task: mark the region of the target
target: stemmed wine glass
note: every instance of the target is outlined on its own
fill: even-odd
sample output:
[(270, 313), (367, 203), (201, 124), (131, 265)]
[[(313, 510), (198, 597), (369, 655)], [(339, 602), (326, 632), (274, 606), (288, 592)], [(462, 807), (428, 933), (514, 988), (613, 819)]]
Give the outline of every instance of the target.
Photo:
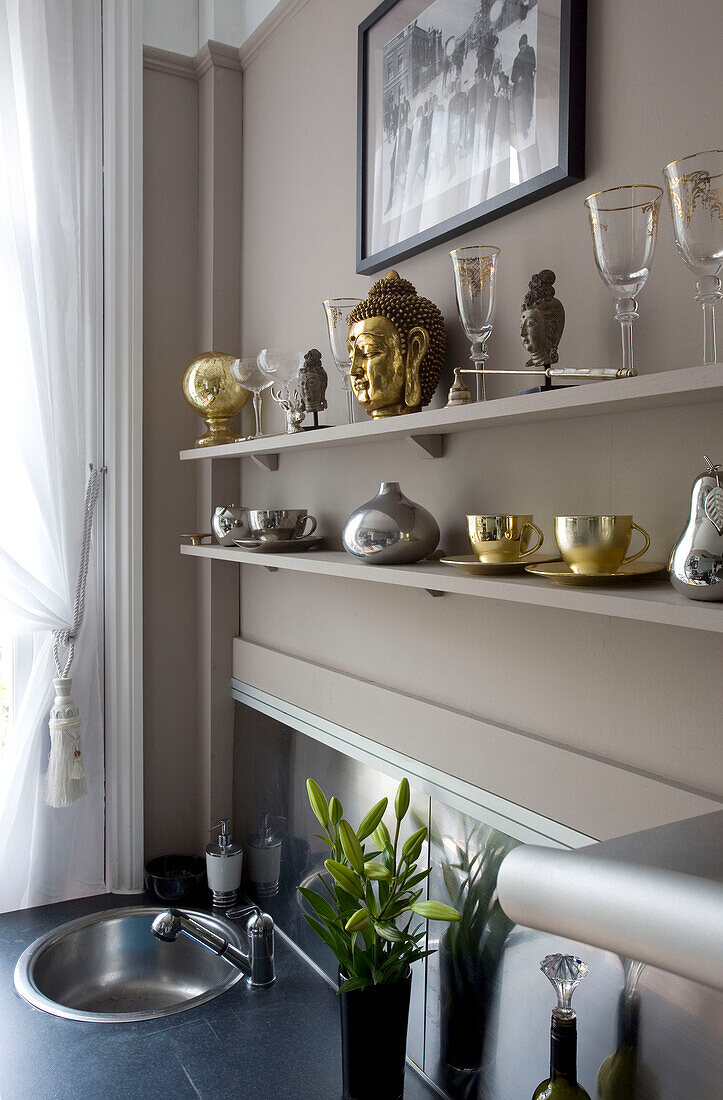
[[(458, 315), (463, 328), (472, 345), (471, 356), (475, 371), (482, 371), (488, 358), (486, 346), (493, 329), (492, 319), (494, 310), (496, 267), (500, 250), (495, 246), (481, 246), (473, 245), (455, 249), (450, 252), (454, 273)], [(477, 373), (477, 401), (486, 399), (485, 373)]]
[(270, 380), (272, 397), (286, 413), (287, 433), (294, 433), (301, 430), (300, 423), (303, 418), (303, 403), (297, 388), (294, 383), (304, 359), (304, 352), (273, 349), (264, 349), (258, 354), (257, 363), (262, 373)]
[(272, 379), (258, 367), (257, 358), (249, 359), (237, 358), (231, 365), (231, 373), (238, 383), (244, 388), (252, 392), (253, 396), (253, 405), (255, 417), (255, 433), (247, 438), (256, 439), (262, 436), (261, 413), (261, 392), (272, 385)]
[(697, 279), (695, 300), (702, 305), (704, 322), (703, 361), (706, 366), (717, 363), (714, 304), (722, 298), (720, 274), (723, 266), (723, 150), (712, 150), (691, 155), (672, 162), (663, 169), (673, 224), (675, 243), (685, 262)]
[(351, 310), (362, 300), (358, 298), (334, 298), (323, 301), (327, 322), (330, 344), (335, 365), (341, 376), (342, 387), (347, 397), (347, 403), (348, 423), (354, 423), (354, 397), (351, 389), (350, 376), (351, 365), (347, 345), (348, 327), (346, 323), (346, 319)]
[(604, 190), (589, 196), (584, 201), (588, 213), (596, 265), (603, 281), (616, 295), (615, 316), (621, 326), (623, 375), (635, 375), (633, 360), (632, 325), (639, 315), (636, 297), (647, 281), (656, 243), (660, 201), (663, 189), (654, 185), (625, 185)]

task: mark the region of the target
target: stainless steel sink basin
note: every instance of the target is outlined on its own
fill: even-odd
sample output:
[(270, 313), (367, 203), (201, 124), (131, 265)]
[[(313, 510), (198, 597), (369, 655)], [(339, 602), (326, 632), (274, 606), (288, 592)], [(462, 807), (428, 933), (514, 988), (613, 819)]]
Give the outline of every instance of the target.
[[(220, 995), (244, 976), (239, 969), (185, 936), (174, 943), (162, 943), (151, 932), (152, 919), (164, 910), (157, 907), (129, 907), (90, 914), (63, 925), (36, 940), (19, 958), (15, 971), (15, 986), (19, 994), (35, 1007), (64, 1018), (95, 1022), (131, 1022), (161, 1017), (193, 1008)], [(183, 910), (237, 947), (243, 947), (238, 931), (229, 923), (205, 913)]]

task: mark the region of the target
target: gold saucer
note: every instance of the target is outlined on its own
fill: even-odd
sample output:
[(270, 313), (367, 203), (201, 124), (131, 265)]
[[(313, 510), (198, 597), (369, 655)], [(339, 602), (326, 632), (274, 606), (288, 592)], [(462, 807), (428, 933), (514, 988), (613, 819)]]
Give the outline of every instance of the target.
[(483, 575), (501, 575), (523, 571), (529, 563), (550, 563), (558, 560), (556, 556), (543, 553), (536, 553), (520, 559), (496, 562), (482, 562), (474, 554), (461, 556), (453, 558), (441, 558), (439, 563), (460, 568), (472, 576)]
[(615, 573), (591, 574), (574, 574), (565, 563), (560, 561), (551, 563), (547, 565), (537, 564), (526, 567), (526, 571), (536, 576), (543, 576), (557, 583), (582, 586), (592, 586), (609, 584), (627, 581), (633, 581), (642, 577), (665, 572), (667, 567), (663, 563), (640, 560), (623, 566)]

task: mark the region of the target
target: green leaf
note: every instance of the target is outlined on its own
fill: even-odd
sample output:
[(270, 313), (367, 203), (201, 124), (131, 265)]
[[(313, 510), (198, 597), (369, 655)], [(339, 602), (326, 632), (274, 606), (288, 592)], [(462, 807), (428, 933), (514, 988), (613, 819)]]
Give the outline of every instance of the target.
[(351, 868), (339, 863), (334, 860), (330, 859), (325, 861), (325, 866), (336, 883), (347, 893), (356, 898), (363, 898), (364, 894), (364, 889), (361, 881)]
[(343, 808), (338, 798), (333, 795), (329, 802), (329, 814), (332, 825), (336, 826), (343, 816)]
[(341, 948), (337, 939), (330, 930), (326, 928), (313, 918), (307, 914), (303, 914), (304, 918), (313, 930), (332, 952), (343, 965), (346, 965), (349, 957), (347, 952)]
[(368, 925), (370, 920), (369, 913), (366, 909), (362, 908), (355, 911), (345, 924), (346, 931), (352, 932), (356, 932), (360, 931)]
[(346, 857), (354, 869), (360, 876), (364, 876), (364, 853), (356, 834), (347, 820), (342, 819), (339, 824), (339, 832), (343, 850)]
[(399, 943), (403, 942), (407, 939), (402, 932), (391, 922), (374, 922), (375, 929), (379, 935), (388, 942)]
[(410, 907), (413, 912), (427, 919), (451, 922), (457, 922), (461, 919), (458, 911), (450, 906), (440, 902), (431, 901), (417, 901)]
[(410, 789), (408, 779), (403, 776), (398, 788), (395, 799), (395, 814), (398, 821), (402, 821), (408, 810), (410, 802)]
[(327, 828), (329, 824), (329, 807), (325, 796), (319, 785), (313, 779), (308, 778), (306, 783), (309, 800), (312, 809), (315, 815), (324, 828)]
[(431, 874), (431, 868), (427, 868), (427, 869), (412, 876), (404, 882), (405, 889), (410, 889), (417, 885)]
[(359, 841), (362, 841), (376, 830), (387, 808), (388, 803), (388, 799), (385, 797), (375, 804), (364, 817), (357, 828), (356, 834)]
[(373, 861), (369, 861), (364, 864), (364, 873), (366, 878), (372, 880), (377, 880), (388, 879), (391, 877), (390, 872), (383, 864)]
[(368, 978), (355, 977), (343, 981), (339, 987), (339, 993), (348, 992), (365, 988), (371, 984)]
[(391, 850), (392, 846), (391, 839), (387, 828), (383, 821), (380, 821), (373, 833), (373, 839), (376, 846), (382, 851)]
[(333, 848), (333, 845), (329, 838), (323, 835), (319, 834), (313, 834), (315, 839), (317, 839), (321, 841), (331, 848)]
[(338, 915), (327, 900), (315, 891), (302, 887), (297, 887), (298, 891), (320, 917), (328, 922), (333, 923), (338, 919)]

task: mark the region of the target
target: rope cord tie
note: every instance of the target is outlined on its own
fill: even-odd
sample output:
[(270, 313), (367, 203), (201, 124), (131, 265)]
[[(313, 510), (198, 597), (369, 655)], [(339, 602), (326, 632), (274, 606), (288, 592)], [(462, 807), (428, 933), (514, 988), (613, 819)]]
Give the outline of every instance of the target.
[[(105, 468), (98, 469), (90, 464), (85, 496), (81, 550), (73, 611), (72, 626), (52, 632), (52, 648), (57, 677), (54, 681), (55, 699), (50, 712), (49, 725), (51, 744), (46, 782), (46, 803), (52, 807), (70, 806), (86, 793), (85, 776), (82, 761), (80, 713), (71, 696), (72, 681), (69, 677), (75, 651), (75, 642), (81, 628), (85, 609), (85, 597), (94, 510), (99, 495)], [(61, 664), (60, 647), (66, 650), (65, 663)]]

